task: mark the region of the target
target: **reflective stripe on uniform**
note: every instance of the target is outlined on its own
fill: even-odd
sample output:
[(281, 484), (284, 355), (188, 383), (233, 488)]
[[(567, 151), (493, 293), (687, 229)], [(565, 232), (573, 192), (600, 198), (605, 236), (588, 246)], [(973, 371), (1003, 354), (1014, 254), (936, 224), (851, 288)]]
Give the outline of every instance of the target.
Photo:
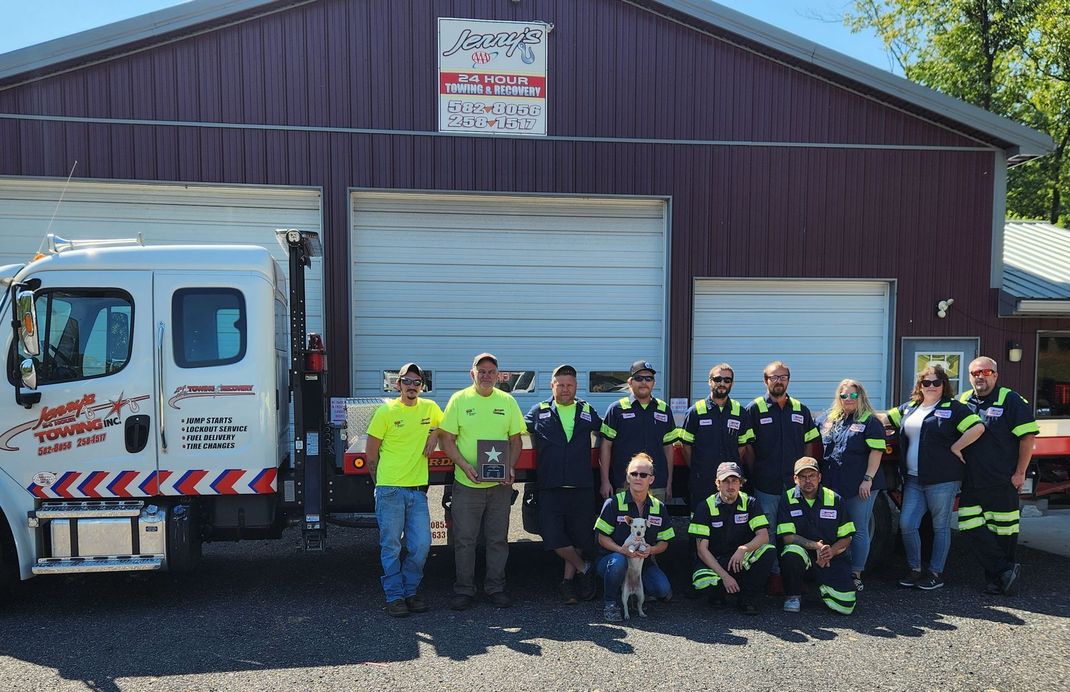
[(1000, 512), (988, 511), (984, 512), (984, 520), (986, 525), (989, 530), (998, 535), (1014, 535), (1019, 533), (1020, 529), (1020, 510), (1014, 510), (1007, 512)]
[(963, 433), (967, 430), (975, 425), (982, 423), (981, 419), (975, 414), (971, 414), (967, 416), (958, 424), (957, 429), (959, 433)]
[(770, 550), (775, 550), (772, 544), (766, 543), (759, 547), (753, 551), (745, 552), (743, 562), (743, 568), (748, 571), (752, 565), (758, 561), (764, 554)]
[(982, 508), (978, 505), (972, 505), (968, 506), (960, 506), (958, 512), (958, 527), (960, 531), (970, 530), (978, 528), (984, 525), (985, 521), (982, 515)]
[(595, 524), (595, 529), (607, 535), (612, 535), (614, 531), (614, 527), (599, 516)]
[(603, 422), (600, 431), (601, 435), (605, 438), (611, 440), (615, 438), (617, 434), (616, 430), (611, 427), (606, 423)]
[(866, 438), (866, 443), (869, 448), (875, 450), (879, 450), (884, 451), (886, 448), (886, 441), (882, 438), (883, 439), (871, 438)]
[(796, 527), (794, 522), (787, 522), (783, 523), (779, 523), (777, 526), (777, 535), (793, 534), (796, 533)]
[(796, 544), (785, 545), (781, 553), (781, 557), (786, 557), (790, 554), (798, 555), (804, 562), (806, 568), (809, 569), (812, 563), (808, 551)]
[(838, 527), (837, 532), (837, 538), (842, 538), (847, 536), (852, 535), (856, 532), (856, 528), (853, 521), (848, 521)]
[(1021, 437), (1027, 434), (1039, 434), (1039, 426), (1034, 420), (1015, 427), (1011, 431), (1012, 434), (1017, 437)]
[(690, 523), (688, 529), (688, 534), (693, 535), (707, 537), (711, 535), (709, 526), (705, 524)]
[(678, 438), (685, 443), (689, 444), (693, 444), (696, 438), (693, 434), (682, 428), (678, 428)]
[(749, 520), (748, 525), (751, 530), (756, 532), (758, 530), (762, 528), (767, 528), (769, 525), (768, 517), (764, 514), (759, 514)]
[(737, 444), (742, 445), (749, 443), (749, 442), (757, 437), (753, 429), (748, 429), (747, 432), (740, 436), (737, 441)]
[(695, 402), (695, 407), (697, 415), (705, 415), (708, 413), (708, 409), (706, 399), (702, 399)]
[(887, 414), (890, 420), (894, 427), (899, 428), (901, 424), (902, 418), (901, 413), (898, 408), (888, 409)]
[(857, 594), (853, 591), (838, 591), (826, 585), (821, 585), (819, 589), (823, 601), (825, 605), (836, 612), (849, 615), (853, 613), (857, 599)]
[(694, 589), (699, 590), (717, 586), (721, 580), (720, 576), (713, 570), (708, 568), (701, 568), (694, 571), (692, 577), (692, 582)]
[(674, 528), (671, 527), (662, 531), (657, 534), (656, 540), (660, 541), (665, 540), (665, 541), (670, 540), (675, 537), (675, 533)]
[(803, 441), (807, 443), (815, 439), (820, 437), (820, 434), (816, 427), (812, 427), (804, 436)]

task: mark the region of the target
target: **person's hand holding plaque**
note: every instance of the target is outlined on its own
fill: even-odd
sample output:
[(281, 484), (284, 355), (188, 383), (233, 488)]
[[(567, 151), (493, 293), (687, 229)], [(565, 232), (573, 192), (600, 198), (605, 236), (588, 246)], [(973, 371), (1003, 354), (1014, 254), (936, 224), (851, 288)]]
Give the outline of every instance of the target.
[(513, 474), (507, 462), (509, 445), (508, 441), (498, 440), (478, 440), (477, 445), (477, 474), (480, 482), (496, 482), (509, 486), (513, 481)]

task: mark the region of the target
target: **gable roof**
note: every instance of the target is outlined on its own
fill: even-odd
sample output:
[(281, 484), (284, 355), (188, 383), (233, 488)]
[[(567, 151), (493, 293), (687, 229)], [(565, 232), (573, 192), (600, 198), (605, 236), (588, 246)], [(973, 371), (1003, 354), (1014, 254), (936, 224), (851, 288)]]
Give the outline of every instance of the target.
[[(755, 19), (709, 0), (622, 0), (674, 19), (697, 21), (725, 31), (759, 47), (784, 55), (796, 66), (835, 76), (864, 87), (866, 91), (939, 115), (951, 123), (985, 134), (1001, 143), (1010, 163), (1014, 165), (1049, 153), (1055, 147), (1050, 137), (1012, 120), (994, 114)], [(92, 57), (104, 59), (166, 40), (171, 40), (319, 0), (193, 0), (186, 3), (0, 55), (0, 84), (24, 75), (29, 79), (39, 78), (76, 65)]]
[(1070, 316), (1070, 231), (1041, 221), (1010, 221), (1005, 224), (1002, 281), (1000, 297), (1000, 316), (1053, 315)]

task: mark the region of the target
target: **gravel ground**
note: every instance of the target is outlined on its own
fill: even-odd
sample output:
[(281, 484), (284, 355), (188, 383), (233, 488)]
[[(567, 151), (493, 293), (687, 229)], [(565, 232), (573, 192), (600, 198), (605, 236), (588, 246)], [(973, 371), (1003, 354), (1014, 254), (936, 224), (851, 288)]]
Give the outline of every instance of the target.
[(656, 686), (670, 689), (727, 688), (801, 690), (879, 689), (884, 690), (1070, 690), (1067, 578), (1070, 559), (1022, 549), (1025, 593), (1013, 599), (980, 595), (981, 581), (960, 541), (954, 543), (945, 589), (929, 593), (899, 589), (889, 575), (870, 577), (854, 617), (834, 615), (809, 596), (800, 615), (781, 613), (779, 600), (767, 599), (760, 616), (749, 618), (682, 597), (689, 569), (683, 540), (662, 561), (680, 592), (672, 603), (647, 605), (649, 617), (616, 624), (603, 623), (600, 601), (567, 607), (556, 602), (559, 565), (531, 541), (513, 545), (509, 567), (510, 591), (518, 603), (500, 611), (483, 602), (463, 614), (448, 610), (453, 562), (447, 549), (435, 548), (428, 562), (425, 592), (434, 610), (397, 621), (384, 614), (374, 530), (333, 529), (327, 552), (307, 555), (295, 549), (300, 534), (293, 530), (282, 540), (208, 545), (200, 568), (193, 575), (86, 575), (35, 579), (22, 585), (0, 612), (0, 689), (82, 690), (263, 689), (644, 689)]

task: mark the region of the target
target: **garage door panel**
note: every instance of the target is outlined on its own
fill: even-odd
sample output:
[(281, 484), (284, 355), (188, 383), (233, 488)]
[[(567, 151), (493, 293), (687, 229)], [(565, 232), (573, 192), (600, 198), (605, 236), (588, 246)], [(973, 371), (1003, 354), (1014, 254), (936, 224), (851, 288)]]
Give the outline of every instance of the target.
[[(537, 374), (537, 393), (517, 395), (523, 405), (546, 396), (551, 370), (565, 360), (580, 369), (580, 396), (587, 396), (587, 371), (598, 370), (620, 371), (639, 356), (660, 361), (665, 358), (665, 202), (658, 200), (562, 198), (524, 196), (354, 192), (352, 213), (353, 339), (353, 394), (372, 395), (381, 392), (383, 370), (396, 369), (398, 358), (412, 358), (435, 372), (435, 390), (448, 392), (469, 385), (468, 366), (473, 353), (488, 349), (500, 357), (502, 370), (534, 370)], [(405, 315), (428, 329), (423, 334), (398, 338), (397, 305), (405, 305)], [(601, 409), (616, 395), (600, 394), (588, 397)], [(416, 253), (399, 253), (398, 248), (414, 248)]]

